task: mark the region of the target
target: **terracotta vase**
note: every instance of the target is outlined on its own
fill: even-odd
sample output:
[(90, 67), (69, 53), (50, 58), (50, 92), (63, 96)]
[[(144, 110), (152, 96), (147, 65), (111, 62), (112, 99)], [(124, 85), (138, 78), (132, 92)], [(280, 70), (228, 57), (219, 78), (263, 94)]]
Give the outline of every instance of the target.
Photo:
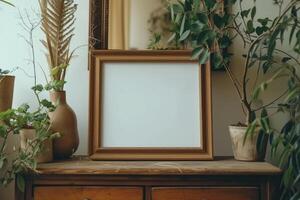
[(267, 144), (267, 140), (264, 141), (263, 148), (260, 152), (258, 152), (257, 143), (257, 141), (259, 133), (259, 129), (257, 129), (252, 137), (248, 137), (244, 144), (244, 139), (247, 129), (247, 127), (233, 126), (229, 126), (229, 130), (232, 143), (232, 147), (234, 155), (235, 160), (246, 161), (263, 161), (265, 158)]
[(7, 111), (5, 110), (11, 109), (12, 105), (13, 97), (14, 85), (15, 77), (13, 76), (0, 76), (0, 112)]
[(60, 92), (50, 92), (50, 96), (52, 103), (57, 106), (54, 112), (48, 113), (52, 124), (50, 129), (54, 132), (58, 132), (61, 134), (61, 138), (54, 139), (53, 143), (54, 159), (65, 159), (70, 157), (74, 154), (77, 149), (79, 144), (79, 140), (77, 124), (77, 120), (75, 112), (72, 109), (66, 102), (66, 94), (64, 90)]
[[(53, 161), (53, 147), (52, 140), (49, 139), (49, 140), (44, 141), (42, 150), (41, 151), (37, 156), (36, 159), (37, 163), (45, 163)], [(20, 146), (22, 150), (28, 150), (29, 147), (30, 149), (29, 142), (32, 141), (36, 136), (36, 130), (34, 129), (24, 129), (20, 130)]]

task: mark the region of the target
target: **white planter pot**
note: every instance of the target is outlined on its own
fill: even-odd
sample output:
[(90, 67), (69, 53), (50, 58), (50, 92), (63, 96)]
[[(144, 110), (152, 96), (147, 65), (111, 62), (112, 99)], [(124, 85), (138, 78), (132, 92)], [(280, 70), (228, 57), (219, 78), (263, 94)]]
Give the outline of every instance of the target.
[[(49, 139), (49, 140), (44, 141), (43, 148), (41, 152), (38, 155), (36, 159), (37, 162), (40, 163), (45, 163), (53, 161), (53, 147), (52, 140)], [(28, 147), (29, 140), (30, 141), (32, 141), (36, 136), (36, 130), (34, 129), (23, 129), (21, 130), (20, 131), (20, 145), (22, 150), (25, 150), (31, 147)]]
[(232, 147), (234, 155), (235, 160), (246, 161), (259, 161), (264, 159), (264, 154), (263, 156), (258, 154), (257, 149), (257, 141), (259, 130), (257, 129), (253, 135), (254, 136), (249, 136), (244, 143), (244, 139), (247, 129), (247, 127), (233, 126), (229, 126), (229, 130), (232, 143)]

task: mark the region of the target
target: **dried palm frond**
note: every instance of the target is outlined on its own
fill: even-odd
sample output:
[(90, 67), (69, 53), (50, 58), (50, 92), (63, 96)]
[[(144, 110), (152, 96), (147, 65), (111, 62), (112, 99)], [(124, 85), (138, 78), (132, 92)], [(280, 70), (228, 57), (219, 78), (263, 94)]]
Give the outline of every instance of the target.
[(68, 67), (74, 51), (70, 51), (70, 45), (73, 35), (74, 29), (75, 15), (74, 15), (77, 9), (77, 4), (74, 4), (74, 0), (39, 0), (40, 4), (41, 11), (42, 17), (42, 29), (46, 36), (44, 41), (42, 40), (43, 45), (47, 48), (47, 57), (51, 75), (52, 80), (59, 81), (64, 81), (67, 68)]

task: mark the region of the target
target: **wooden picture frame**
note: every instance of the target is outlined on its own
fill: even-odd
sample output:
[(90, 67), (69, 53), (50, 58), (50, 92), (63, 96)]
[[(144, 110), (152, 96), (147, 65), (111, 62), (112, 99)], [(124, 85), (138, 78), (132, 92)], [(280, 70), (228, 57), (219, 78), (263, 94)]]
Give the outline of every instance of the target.
[(201, 115), (201, 128), (200, 135), (202, 143), (199, 147), (165, 147), (159, 147), (155, 148), (151, 147), (104, 147), (102, 143), (104, 133), (103, 132), (103, 102), (104, 96), (103, 92), (104, 78), (104, 69), (105, 63), (123, 63), (125, 62), (134, 63), (191, 63), (196, 62), (191, 60), (191, 52), (185, 51), (129, 51), (107, 50), (100, 50), (96, 51), (92, 51), (92, 57), (93, 59), (90, 68), (90, 94), (89, 117), (89, 154), (92, 160), (213, 160), (213, 146), (212, 123), (211, 76), (211, 70), (209, 64), (199, 66), (200, 87), (199, 96), (201, 100), (201, 111), (199, 112)]

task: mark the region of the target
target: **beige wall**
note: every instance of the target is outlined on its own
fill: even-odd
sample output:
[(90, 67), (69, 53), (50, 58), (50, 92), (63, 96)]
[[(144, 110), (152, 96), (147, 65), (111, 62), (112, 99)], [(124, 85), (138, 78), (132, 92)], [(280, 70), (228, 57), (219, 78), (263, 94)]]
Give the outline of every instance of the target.
[[(213, 72), (213, 106), (214, 140), (215, 156), (225, 156), (232, 155), (231, 145), (228, 135), (228, 125), (244, 120), (240, 107), (239, 102), (232, 88), (230, 81), (224, 72)], [(66, 87), (68, 94), (68, 101), (75, 111), (77, 115), (80, 135), (80, 145), (77, 154), (87, 154), (88, 122), (88, 83), (87, 60), (87, 47), (80, 49), (77, 53), (78, 57), (72, 61), (70, 70), (68, 72), (67, 79), (68, 83)], [(0, 22), (1, 26), (0, 37), (0, 66), (19, 66), (32, 75), (32, 71), (26, 59), (29, 55), (28, 47), (18, 34), (25, 34), (19, 24), (18, 10), (10, 8), (3, 8), (1, 5), (0, 12)], [(79, 5), (77, 14), (76, 29), (74, 41), (75, 41), (74, 47), (80, 45), (87, 44), (88, 34), (88, 1), (76, 0)], [(24, 102), (30, 102), (31, 105), (36, 105), (33, 101), (34, 98), (30, 91), (32, 84), (32, 79), (26, 75), (20, 70), (14, 73), (17, 76), (14, 105), (16, 106)], [(232, 49), (235, 54), (231, 65), (236, 73), (240, 73), (241, 69), (243, 48), (240, 41), (236, 41)], [(258, 13), (272, 16), (275, 10), (271, 8), (272, 0), (258, 0)], [(38, 32), (35, 36), (37, 44), (36, 48), (38, 53), (39, 63), (43, 66), (47, 66), (43, 54), (43, 49), (37, 40), (42, 37), (42, 33)], [(15, 1), (20, 9), (27, 8), (37, 8), (37, 3), (34, 1)], [(0, 190), (0, 200), (12, 200), (13, 192), (13, 187), (10, 189)], [(283, 85), (279, 84), (272, 89), (270, 93), (277, 93)], [(39, 71), (39, 79), (43, 81), (42, 71)], [(276, 119), (276, 123), (282, 120)], [(12, 148), (12, 144), (8, 147)]]

